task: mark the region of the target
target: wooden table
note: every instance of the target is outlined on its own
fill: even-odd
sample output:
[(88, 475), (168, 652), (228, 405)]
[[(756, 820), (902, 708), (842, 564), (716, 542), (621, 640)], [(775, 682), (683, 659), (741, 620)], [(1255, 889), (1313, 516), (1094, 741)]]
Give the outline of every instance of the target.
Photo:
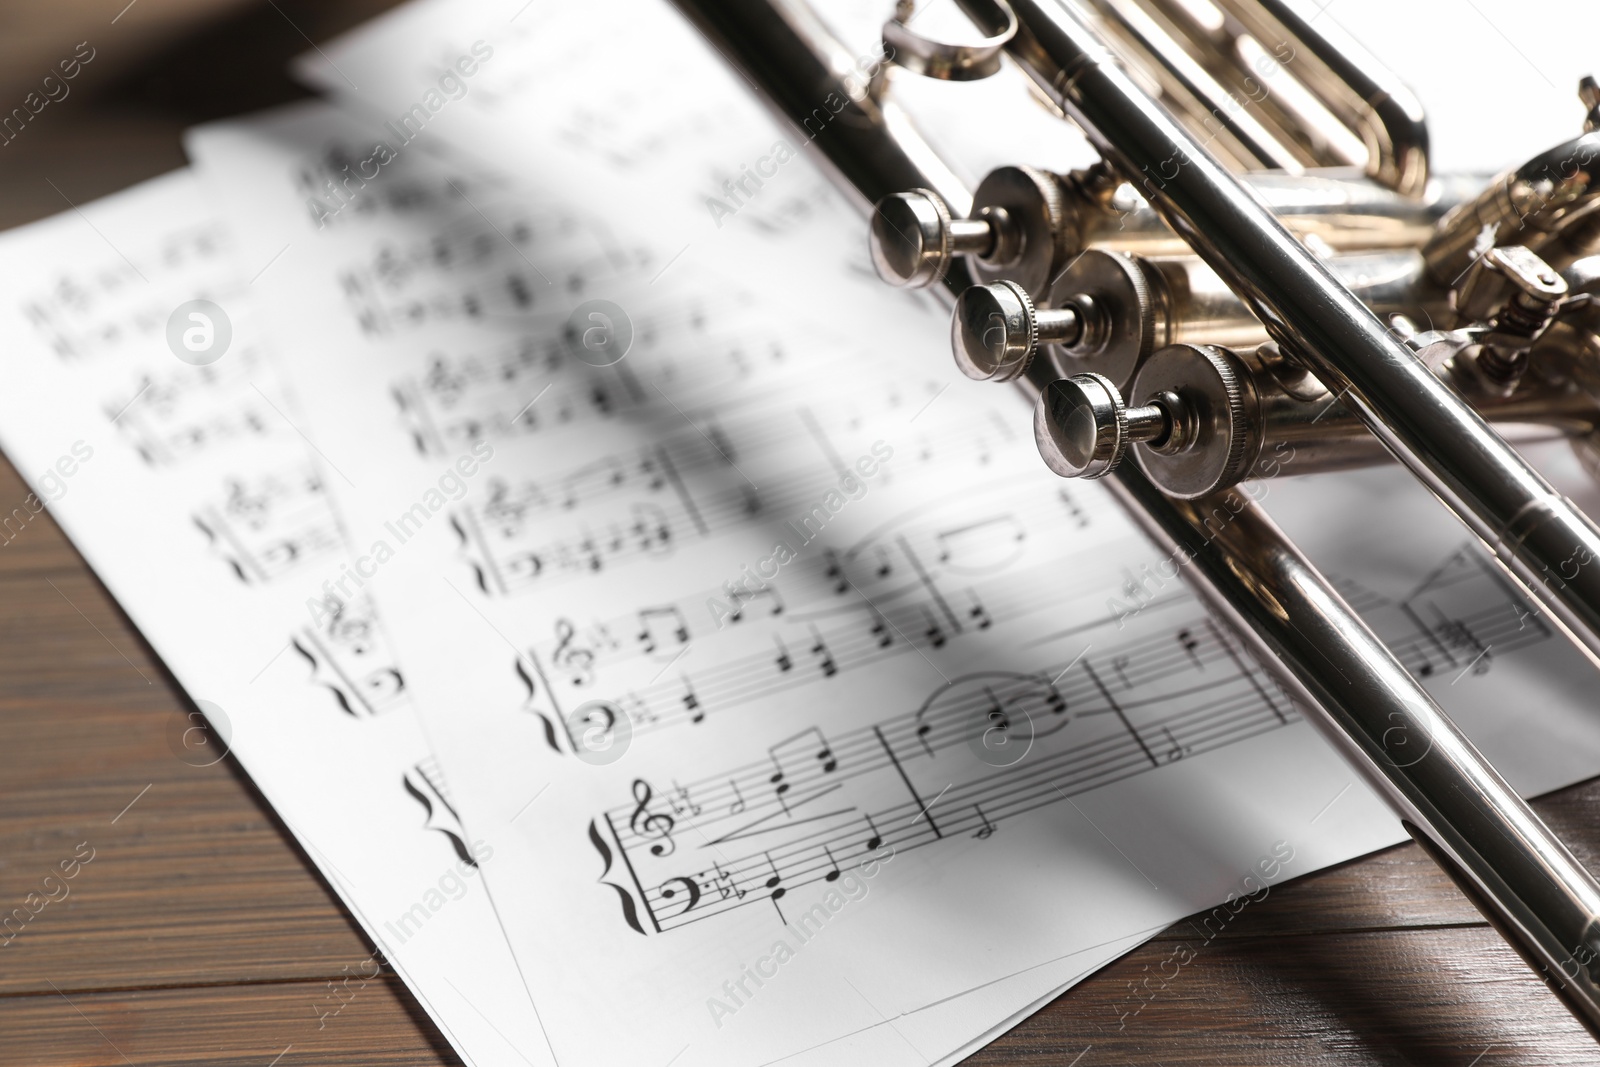
[[(458, 1063), (396, 978), (373, 983), (324, 1027), (315, 1015), (328, 982), (367, 959), (371, 950), (267, 807), (231, 763), (194, 768), (175, 758), (167, 736), (189, 703), (46, 514), (0, 547), (0, 917), (22, 904), (63, 861), (93, 852), (61, 900), (47, 905), (0, 951), (0, 1065), (309, 1064)], [(1600, 1051), (1419, 851), (1408, 845), (1282, 886), (1244, 909), (1210, 943), (1194, 922), (1183, 922), (1075, 989), (969, 1061), (974, 1064), (1177, 1065), (1594, 1064)], [(270, 11), (255, 12), (177, 47), (134, 80), (85, 94), (0, 154), (0, 225), (14, 225), (92, 198), (182, 164), (178, 135), (189, 122), (283, 98), (290, 90), (276, 70), (304, 42)], [(1591, 867), (1600, 862), (1600, 781), (1547, 797), (1536, 806)], [(330, 10), (280, 4), (302, 29), (319, 36), (385, 5), (371, 0)], [(0, 514), (28, 492), (9, 465), (0, 464)]]

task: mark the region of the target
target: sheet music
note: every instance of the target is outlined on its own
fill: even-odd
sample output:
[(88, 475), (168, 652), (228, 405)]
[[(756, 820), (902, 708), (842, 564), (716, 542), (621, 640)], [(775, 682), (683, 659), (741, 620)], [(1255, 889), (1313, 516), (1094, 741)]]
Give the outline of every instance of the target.
[[(844, 323), (826, 314), (838, 278), (819, 269), (804, 306), (697, 268), (664, 272), (671, 249), (607, 258), (615, 273), (570, 270), (603, 244), (635, 236), (582, 209), (583, 184), (524, 189), (408, 154), (385, 178), (414, 190), (413, 209), (321, 226), (294, 182), (309, 154), (369, 144), (377, 130), (311, 107), (202, 129), (190, 145), (250, 260), (289, 245), (298, 256), (261, 280), (275, 336), (303, 387), (307, 423), (366, 564), (359, 590), (375, 595), (407, 664), (408, 681), (467, 825), (497, 850), (489, 886), (560, 1062), (758, 1063), (803, 1053), (842, 1058), (852, 1034), (879, 1034), (887, 1062), (941, 1062), (972, 1037), (895, 1030), (935, 1003), (985, 990), (962, 1020), (976, 1036), (1038, 1003), (1005, 980), (1050, 968), (1059, 983), (1178, 917), (1401, 839), (1397, 824), (1093, 485), (1064, 484), (1042, 471), (1014, 395), (955, 379), (943, 368), (944, 328), (908, 303), (879, 299), (874, 317)], [(1332, 557), (1351, 513), (1384, 531), (1404, 530), (1337, 574), (1362, 608), (1519, 789), (1541, 790), (1588, 776), (1600, 760), (1600, 727), (1577, 700), (1588, 671), (1486, 567), (1421, 490), (1382, 473), (1268, 489), (1273, 511), (1306, 526), (1312, 555)], [(394, 247), (422, 247), (464, 225), (499, 235), (484, 263), (409, 273), (391, 284), (399, 305), (484, 306), (505, 270), (532, 264), (547, 279), (524, 318), (420, 314), (389, 318), (380, 337), (342, 280)], [(597, 298), (625, 305), (637, 339), (622, 359), (598, 358), (570, 317)], [(529, 345), (560, 357), (489, 385)], [(817, 266), (846, 238), (816, 226)], [(557, 203), (573, 221), (520, 226)], [(1360, 506), (1383, 483), (1382, 524)]]
[[(385, 960), (401, 975), (465, 1061), (481, 1066), (551, 1062), (482, 883), (494, 851), (462, 826), (418, 725), (408, 688), (368, 597), (350, 598), (312, 620), (303, 608), (302, 583), (350, 559), (345, 534), (328, 498), (326, 480), (296, 428), (293, 399), (258, 340), (251, 288), (234, 280), (226, 240), (203, 206), (199, 184), (183, 170), (0, 237), (0, 330), (9, 340), (0, 358), (7, 387), (0, 395), (0, 443), (211, 722), (183, 719), (170, 731), (176, 759), (208, 765), (232, 751), (379, 949), (369, 960), (350, 960), (343, 983), (306, 1003), (303, 1019), (285, 1021), (284, 1042), (310, 1053)], [(211, 314), (211, 330), (231, 329), (231, 340), (215, 361), (195, 366), (169, 347), (169, 318), (194, 299), (212, 300), (229, 326)]]

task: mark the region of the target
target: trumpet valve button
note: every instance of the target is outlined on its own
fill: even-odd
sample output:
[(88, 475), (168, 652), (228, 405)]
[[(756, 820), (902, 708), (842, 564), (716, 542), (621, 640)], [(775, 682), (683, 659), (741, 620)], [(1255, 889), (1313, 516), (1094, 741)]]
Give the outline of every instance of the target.
[(875, 206), (869, 232), (871, 258), (878, 275), (891, 285), (906, 288), (921, 288), (934, 284), (944, 277), (955, 251), (952, 241), (952, 217), (943, 200), (931, 190), (918, 189), (884, 196)]
[(1086, 373), (1055, 381), (1043, 389), (1035, 406), (1034, 429), (1037, 446), (1046, 465), (1059, 476), (1074, 478), (1098, 478), (1114, 470), (1126, 453), (1130, 440), (1129, 411), (1115, 386), (1102, 375)]
[(956, 364), (964, 375), (975, 380), (1010, 381), (1022, 375), (1037, 348), (1039, 338), (1036, 312), (1031, 300), (1022, 288), (1008, 280), (992, 284), (970, 286), (957, 299), (952, 318), (952, 350)]
[(1078, 308), (1037, 309), (1024, 288), (1006, 279), (997, 283), (971, 286), (958, 297), (952, 319), (952, 350), (959, 369), (967, 376), (976, 380), (1010, 381), (1024, 374), (1041, 342), (1075, 343), (1083, 331), (1083, 319)]

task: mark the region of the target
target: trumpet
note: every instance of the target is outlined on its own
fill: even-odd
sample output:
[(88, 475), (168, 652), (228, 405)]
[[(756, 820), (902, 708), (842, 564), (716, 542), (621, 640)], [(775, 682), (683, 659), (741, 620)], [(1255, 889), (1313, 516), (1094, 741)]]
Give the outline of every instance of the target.
[[(950, 304), (953, 359), (966, 376), (1017, 385), (1032, 399), (1034, 435), (1044, 462), (1061, 477), (1100, 478), (1203, 599), (1311, 713), (1311, 719), (1400, 816), (1407, 830), (1592, 1032), (1600, 1037), (1600, 885), (1516, 794), (1256, 502), (1249, 488), (1261, 479), (1398, 460), (1421, 480), (1574, 644), (1600, 665), (1600, 529), (1514, 450), (1513, 443), (1565, 438), (1592, 473), (1600, 470), (1600, 85), (1585, 78), (1578, 91), (1588, 113), (1580, 135), (1487, 182), (1431, 175), (1423, 110), (1394, 76), (1273, 0), (957, 0), (980, 36), (959, 44), (914, 31), (912, 4), (902, 0), (882, 30), (887, 61), (866, 81), (805, 0), (675, 0), (681, 9), (789, 123), (804, 124), (820, 100), (838, 98), (843, 108), (814, 140), (835, 178), (868, 217), (872, 260), (887, 283), (937, 292)], [(893, 89), (905, 76), (974, 82), (1010, 64), (1024, 74), (1036, 100), (1083, 131), (1101, 161), (1070, 174), (1006, 165), (968, 190), (922, 134)], [(1288, 55), (1286, 92), (1258, 93), (1261, 66)]]

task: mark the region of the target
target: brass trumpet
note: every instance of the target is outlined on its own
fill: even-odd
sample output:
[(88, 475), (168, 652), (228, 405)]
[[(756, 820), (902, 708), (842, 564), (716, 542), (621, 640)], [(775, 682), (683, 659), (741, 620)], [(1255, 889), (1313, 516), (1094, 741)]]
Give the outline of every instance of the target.
[[(867, 85), (841, 75), (854, 61), (802, 0), (675, 0), (786, 120), (800, 124), (831, 93), (846, 105), (815, 141), (842, 186), (870, 216), (871, 254), (891, 285), (932, 287), (951, 301), (953, 357), (968, 377), (1017, 383), (1034, 401), (1034, 434), (1048, 467), (1064, 477), (1100, 477), (1220, 618), (1230, 624), (1400, 816), (1409, 831), (1596, 1035), (1600, 1035), (1600, 887), (1242, 488), (1255, 479), (1398, 459), (1441, 499), (1579, 648), (1600, 665), (1600, 530), (1507, 443), (1566, 437), (1592, 471), (1600, 465), (1600, 86), (1585, 78), (1579, 93), (1589, 115), (1580, 136), (1486, 183), (1430, 175), (1422, 108), (1393, 76), (1301, 19), (1280, 0), (957, 0), (981, 36), (958, 45), (922, 37), (904, 0), (884, 28), (886, 62)], [(995, 74), (1007, 61), (1025, 74), (1036, 97), (1084, 132), (1102, 161), (1072, 174), (1002, 166), (969, 191), (921, 135), (892, 90), (905, 75), (965, 82)], [(1262, 94), (1258, 75), (1275, 61), (1292, 77), (1281, 92)]]

